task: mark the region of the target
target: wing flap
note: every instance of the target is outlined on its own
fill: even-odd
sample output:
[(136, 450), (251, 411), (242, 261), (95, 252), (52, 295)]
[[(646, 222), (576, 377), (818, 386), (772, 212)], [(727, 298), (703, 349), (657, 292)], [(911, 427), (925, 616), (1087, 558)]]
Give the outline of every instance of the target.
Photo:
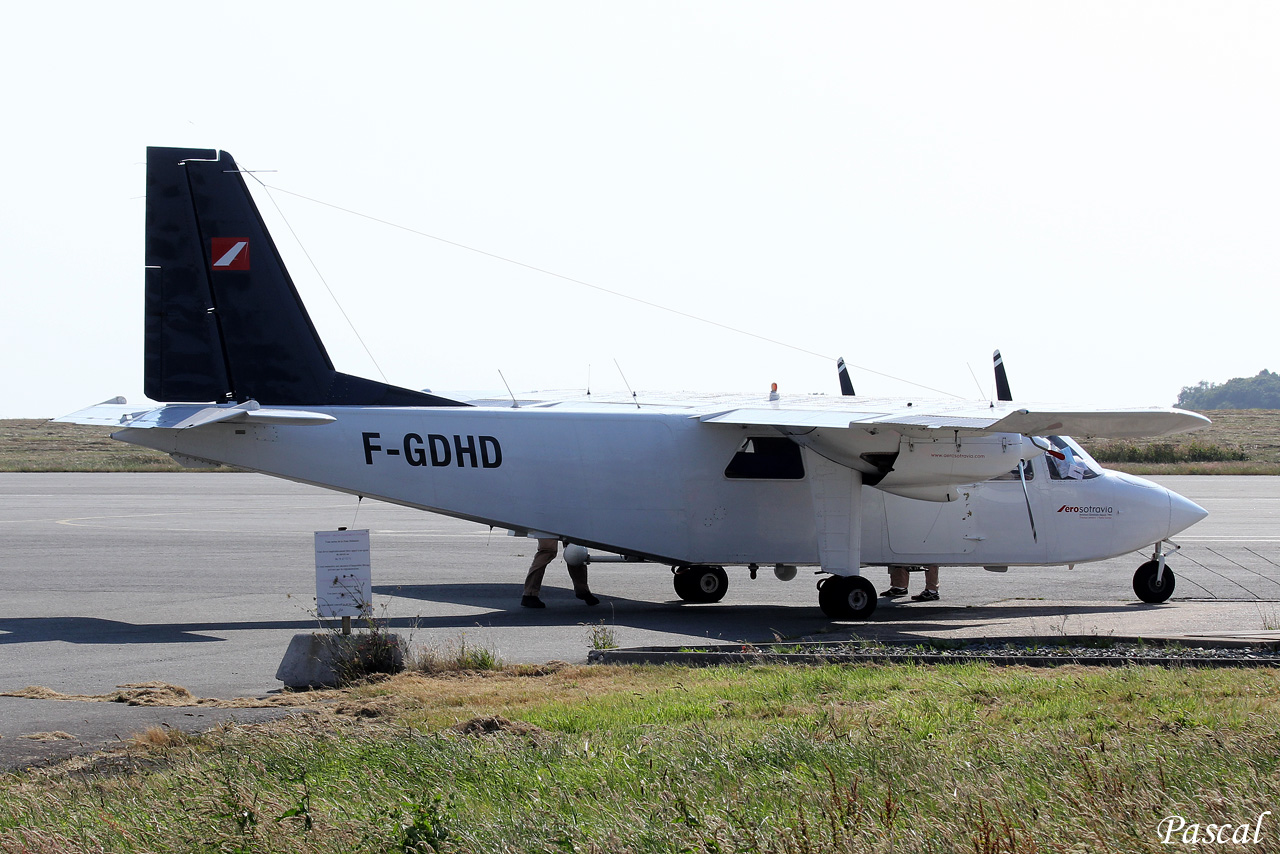
[(873, 420), (883, 418), (884, 413), (832, 410), (743, 408), (699, 416), (701, 422), (733, 425), (807, 428), (820, 427), (846, 429), (852, 426), (860, 426), (863, 419)]

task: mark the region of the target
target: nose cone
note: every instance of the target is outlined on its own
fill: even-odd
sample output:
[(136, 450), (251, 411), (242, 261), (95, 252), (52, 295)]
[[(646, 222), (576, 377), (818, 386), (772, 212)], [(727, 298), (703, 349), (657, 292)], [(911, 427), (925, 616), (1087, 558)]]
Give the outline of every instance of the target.
[(1207, 511), (1194, 502), (1174, 492), (1169, 491), (1170, 513), (1170, 524), (1168, 536), (1172, 536), (1188, 528), (1208, 515)]

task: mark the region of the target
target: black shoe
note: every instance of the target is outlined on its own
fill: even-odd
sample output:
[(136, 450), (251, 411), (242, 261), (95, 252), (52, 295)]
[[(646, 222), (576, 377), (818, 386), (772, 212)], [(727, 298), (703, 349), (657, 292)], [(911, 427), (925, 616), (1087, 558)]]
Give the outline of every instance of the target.
[(880, 594), (881, 597), (898, 597), (906, 595), (908, 593), (908, 589), (904, 587), (898, 587), (894, 586), (887, 589)]
[(584, 601), (587, 606), (594, 606), (599, 604), (600, 600), (595, 596), (589, 592), (583, 593), (575, 593), (576, 597)]
[(522, 607), (535, 608), (544, 608), (546, 607), (545, 603), (536, 596), (529, 596), (522, 596), (521, 603)]
[(925, 589), (921, 593), (911, 597), (913, 601), (919, 601), (923, 602), (928, 601), (938, 601), (940, 598), (939, 592), (935, 590)]

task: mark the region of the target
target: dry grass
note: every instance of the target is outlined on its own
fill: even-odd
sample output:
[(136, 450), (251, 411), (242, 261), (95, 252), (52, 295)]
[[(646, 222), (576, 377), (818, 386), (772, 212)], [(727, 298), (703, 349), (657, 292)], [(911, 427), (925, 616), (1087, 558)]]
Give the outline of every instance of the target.
[[(112, 428), (56, 423), (33, 419), (0, 419), (0, 472), (167, 472), (188, 471), (162, 452), (125, 443), (111, 439)], [(226, 471), (230, 468), (215, 468), (208, 471)]]
[(159, 749), (175, 747), (186, 742), (188, 737), (182, 731), (165, 726), (152, 726), (142, 732), (136, 733), (130, 738), (130, 743), (136, 747)]
[[(1177, 447), (1196, 442), (1242, 451), (1249, 459), (1237, 462), (1173, 463), (1158, 464), (1144, 463), (1105, 463), (1107, 468), (1136, 474), (1175, 475), (1191, 474), (1264, 475), (1280, 475), (1280, 410), (1216, 410), (1202, 413), (1214, 422), (1204, 430), (1162, 438), (1126, 440), (1126, 443), (1141, 447), (1156, 444), (1168, 444)], [(1109, 443), (1105, 439), (1082, 443), (1091, 453), (1107, 447)]]

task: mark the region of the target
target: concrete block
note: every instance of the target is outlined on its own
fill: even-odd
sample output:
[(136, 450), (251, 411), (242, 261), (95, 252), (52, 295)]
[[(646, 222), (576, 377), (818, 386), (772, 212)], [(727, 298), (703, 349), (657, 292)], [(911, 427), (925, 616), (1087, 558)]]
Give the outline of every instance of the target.
[(394, 673), (403, 669), (403, 646), (398, 635), (359, 633), (345, 636), (337, 633), (294, 634), (275, 677), (290, 689), (327, 688), (350, 682), (372, 673)]

